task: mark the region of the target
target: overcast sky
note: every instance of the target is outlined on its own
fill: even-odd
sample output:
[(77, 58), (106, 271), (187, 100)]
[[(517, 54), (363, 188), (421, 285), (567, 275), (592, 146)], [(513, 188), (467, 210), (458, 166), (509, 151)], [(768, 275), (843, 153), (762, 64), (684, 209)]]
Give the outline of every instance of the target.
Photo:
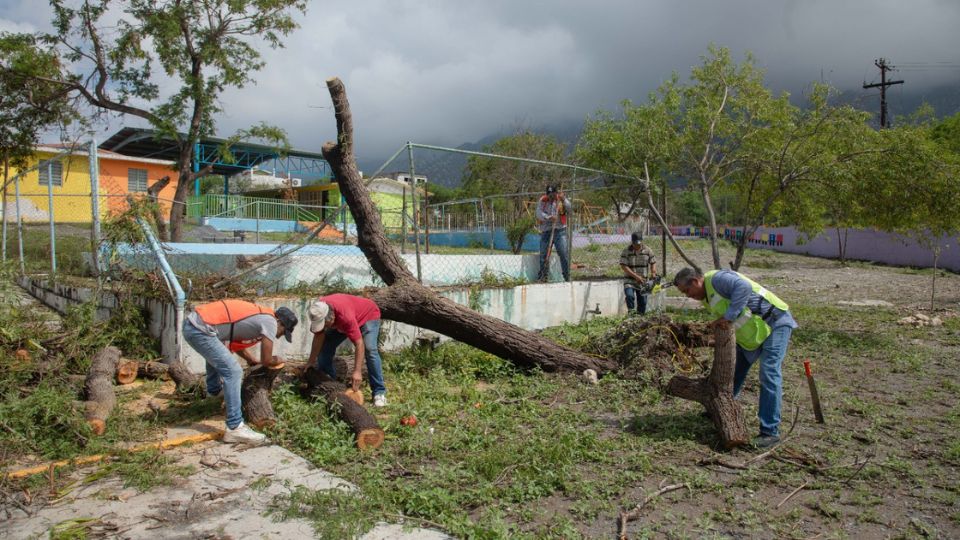
[[(711, 42), (730, 48), (738, 60), (751, 50), (773, 89), (801, 93), (810, 82), (823, 79), (842, 89), (853, 89), (879, 78), (873, 59), (884, 57), (905, 70), (896, 74), (915, 90), (947, 84), (960, 88), (960, 67), (936, 67), (935, 63), (960, 64), (960, 0), (662, 0), (582, 1), (351, 0), (347, 2), (312, 2), (284, 49), (263, 51), (268, 66), (256, 76), (257, 84), (223, 95), (224, 112), (217, 124), (221, 135), (262, 120), (285, 128), (295, 148), (315, 151), (336, 133), (324, 80), (337, 75), (345, 82), (354, 114), (358, 156), (369, 159), (387, 156), (408, 140), (454, 147), (518, 125), (535, 127), (580, 121), (600, 108), (615, 109), (623, 98), (641, 101), (675, 70), (684, 78)], [(50, 10), (42, 0), (0, 0), (0, 31), (30, 31), (47, 29)]]

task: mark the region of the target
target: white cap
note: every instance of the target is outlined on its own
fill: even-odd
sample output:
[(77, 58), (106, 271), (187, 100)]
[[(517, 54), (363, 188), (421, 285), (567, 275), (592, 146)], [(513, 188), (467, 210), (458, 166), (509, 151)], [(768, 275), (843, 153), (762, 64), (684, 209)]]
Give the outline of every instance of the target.
[(319, 300), (315, 300), (311, 305), (308, 311), (310, 322), (310, 331), (313, 333), (317, 333), (322, 331), (325, 325), (326, 319), (330, 309), (328, 304)]

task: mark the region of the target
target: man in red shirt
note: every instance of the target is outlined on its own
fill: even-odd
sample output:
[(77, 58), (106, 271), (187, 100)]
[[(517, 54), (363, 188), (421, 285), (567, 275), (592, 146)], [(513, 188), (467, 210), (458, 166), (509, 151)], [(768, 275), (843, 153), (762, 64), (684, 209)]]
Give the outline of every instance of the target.
[(307, 361), (308, 365), (317, 360), (317, 367), (332, 377), (336, 376), (333, 360), (338, 346), (348, 337), (355, 347), (355, 358), (352, 376), (352, 388), (357, 391), (362, 381), (361, 362), (365, 360), (375, 407), (387, 406), (382, 370), (382, 362), (378, 349), (381, 313), (377, 305), (371, 300), (361, 297), (339, 293), (321, 297), (309, 307), (310, 331), (314, 333), (310, 354)]

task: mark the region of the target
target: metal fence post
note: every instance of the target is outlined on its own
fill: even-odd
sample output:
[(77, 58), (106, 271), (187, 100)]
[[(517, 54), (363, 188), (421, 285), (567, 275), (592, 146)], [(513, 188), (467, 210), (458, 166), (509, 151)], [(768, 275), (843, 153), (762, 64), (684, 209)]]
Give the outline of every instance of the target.
[(53, 197), (52, 174), (52, 165), (53, 161), (52, 160), (47, 163), (48, 177), (48, 207), (49, 223), (50, 245), (51, 269), (51, 274), (55, 275), (57, 270), (56, 265), (56, 251), (55, 228), (55, 217)]
[(260, 202), (258, 199), (255, 204), (256, 206), (256, 243), (259, 244), (260, 242), (260, 215), (261, 217), (260, 208)]
[(91, 198), (92, 220), (91, 238), (92, 258), (94, 275), (99, 276), (101, 267), (99, 254), (100, 234), (99, 186), (99, 169), (97, 145), (95, 138), (91, 138), (88, 155), (89, 172), (91, 183)]
[(8, 228), (7, 223), (9, 216), (7, 197), (7, 181), (5, 176), (4, 178), (2, 201), (3, 206), (2, 211), (3, 216), (2, 229), (2, 261), (6, 263), (7, 257), (7, 236)]
[(23, 244), (22, 218), (20, 208), (20, 174), (15, 179), (15, 203), (18, 239), (18, 249), (21, 274), (25, 274), (25, 266)]
[(416, 181), (414, 163), (413, 148), (412, 143), (408, 142), (408, 149), (409, 167), (412, 184), (412, 192), (411, 199), (413, 210), (413, 227), (415, 240), (417, 276), (418, 282), (422, 283), (422, 278), (420, 241), (420, 237), (418, 219), (419, 215), (418, 210)]

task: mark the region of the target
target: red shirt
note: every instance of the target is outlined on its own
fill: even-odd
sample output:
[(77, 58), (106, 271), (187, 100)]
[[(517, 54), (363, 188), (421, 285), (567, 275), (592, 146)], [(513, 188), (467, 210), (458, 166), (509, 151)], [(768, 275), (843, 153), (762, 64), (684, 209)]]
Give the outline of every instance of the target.
[(371, 320), (377, 320), (381, 319), (381, 313), (377, 305), (371, 300), (361, 297), (338, 293), (318, 298), (328, 304), (334, 315), (333, 328), (345, 335), (353, 342), (361, 341), (362, 337), (359, 327)]

